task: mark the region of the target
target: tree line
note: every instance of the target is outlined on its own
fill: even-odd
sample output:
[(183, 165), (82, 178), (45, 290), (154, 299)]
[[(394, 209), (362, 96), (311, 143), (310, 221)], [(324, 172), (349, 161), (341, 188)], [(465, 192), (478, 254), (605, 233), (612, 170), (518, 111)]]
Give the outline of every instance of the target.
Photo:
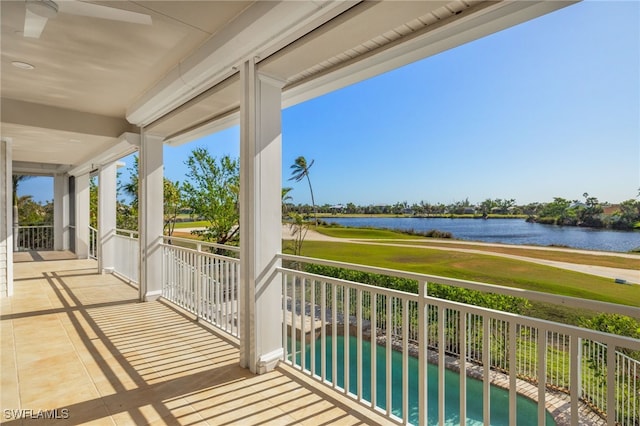
[(327, 204), (313, 207), (307, 204), (293, 204), (291, 199), (284, 200), (287, 210), (309, 215), (314, 211), (324, 215), (346, 214), (411, 216), (416, 217), (453, 217), (457, 216), (478, 217), (503, 217), (524, 218), (532, 222), (565, 226), (578, 226), (619, 229), (624, 230), (640, 228), (640, 200), (630, 199), (617, 204), (601, 203), (597, 198), (584, 193), (584, 200), (572, 200), (556, 197), (550, 202), (537, 202), (519, 205), (512, 199), (487, 199), (479, 203), (472, 203), (467, 199), (449, 204), (438, 203), (434, 204), (424, 201), (410, 204), (405, 201), (382, 205), (357, 205), (353, 203), (335, 205)]
[[(290, 223), (302, 225), (313, 215), (315, 224), (318, 224), (317, 214), (407, 215), (417, 217), (523, 217), (532, 222), (565, 226), (579, 226), (620, 229), (640, 229), (640, 199), (630, 199), (615, 205), (600, 202), (597, 198), (585, 192), (582, 200), (556, 197), (550, 202), (537, 202), (518, 205), (514, 199), (486, 199), (478, 203), (471, 203), (468, 198), (448, 204), (423, 201), (410, 204), (406, 201), (397, 202), (392, 204), (360, 205), (353, 203), (316, 205), (309, 172), (314, 163), (299, 155), (291, 166), (291, 175), (289, 179), (298, 182), (304, 180), (308, 183), (312, 204), (294, 204), (290, 187), (282, 188), (283, 217)], [(239, 239), (239, 159), (226, 156), (215, 158), (203, 147), (193, 149), (186, 162), (187, 170), (184, 182), (174, 181), (164, 178), (164, 213), (165, 233), (171, 235), (180, 216), (188, 212), (191, 217), (207, 222), (206, 229), (197, 232), (203, 239), (223, 244), (237, 243)], [(138, 157), (134, 157), (134, 164), (129, 169), (129, 181), (124, 182), (119, 178), (119, 192), (129, 198), (117, 200), (117, 228), (137, 230)], [(25, 225), (53, 223), (53, 202), (37, 203), (29, 195), (17, 197), (17, 185), (30, 176), (14, 175), (14, 211), (20, 223)], [(91, 180), (91, 225), (97, 226), (97, 184)]]

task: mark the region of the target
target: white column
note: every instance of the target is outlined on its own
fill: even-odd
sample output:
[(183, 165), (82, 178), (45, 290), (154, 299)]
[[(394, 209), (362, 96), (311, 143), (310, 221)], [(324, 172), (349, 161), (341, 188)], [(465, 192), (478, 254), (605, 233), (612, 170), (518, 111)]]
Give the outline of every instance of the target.
[(75, 191), (74, 195), (75, 199), (75, 254), (80, 259), (87, 259), (89, 255), (89, 236), (90, 214), (90, 173), (75, 176)]
[(154, 300), (162, 295), (162, 268), (163, 264), (162, 253), (163, 215), (163, 138), (146, 134), (141, 130), (139, 157), (139, 179), (138, 214), (140, 254), (140, 275), (139, 294), (141, 302)]
[(9, 297), (13, 295), (13, 199), (12, 195), (13, 191), (12, 180), (12, 141), (8, 138), (3, 138), (0, 142), (0, 169), (4, 171), (0, 171), (0, 297)]
[(115, 266), (115, 251), (116, 247), (115, 242), (116, 218), (117, 185), (116, 181), (117, 177), (117, 162), (112, 162), (99, 167), (98, 200), (98, 269), (103, 273), (113, 273)]
[(241, 282), (240, 319), (241, 330), (240, 349), (240, 365), (256, 373), (263, 373), (272, 370), (283, 355), (282, 341), (281, 276), (275, 273), (275, 268), (281, 264), (277, 256), (281, 251), (281, 144), (281, 90), (283, 82), (257, 72), (255, 62), (251, 60), (243, 64), (240, 75), (242, 88), (241, 108), (240, 189), (240, 214)]
[(69, 250), (69, 194), (68, 175), (64, 174), (56, 174), (54, 177), (54, 250)]

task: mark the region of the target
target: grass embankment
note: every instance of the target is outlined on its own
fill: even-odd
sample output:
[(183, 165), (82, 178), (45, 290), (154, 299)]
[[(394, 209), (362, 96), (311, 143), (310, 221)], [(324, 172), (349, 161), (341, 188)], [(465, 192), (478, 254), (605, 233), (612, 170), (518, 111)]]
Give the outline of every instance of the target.
[(604, 256), (587, 252), (537, 249), (514, 246), (492, 246), (467, 242), (457, 243), (453, 240), (442, 241), (440, 240), (413, 236), (390, 230), (359, 228), (343, 228), (317, 227), (316, 231), (327, 236), (355, 240), (385, 240), (380, 243), (388, 243), (412, 245), (431, 246), (442, 248), (450, 248), (480, 250), (489, 253), (493, 252), (554, 261), (626, 269), (640, 270), (640, 252), (637, 260), (613, 255)]

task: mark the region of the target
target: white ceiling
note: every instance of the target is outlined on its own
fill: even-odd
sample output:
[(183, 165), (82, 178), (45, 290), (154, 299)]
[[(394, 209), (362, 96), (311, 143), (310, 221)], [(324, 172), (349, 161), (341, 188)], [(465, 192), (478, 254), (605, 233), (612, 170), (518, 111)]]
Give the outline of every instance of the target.
[[(121, 144), (121, 134), (143, 124), (152, 132), (180, 142), (208, 131), (218, 122), (229, 123), (239, 109), (239, 81), (235, 66), (250, 57), (257, 56), (262, 71), (288, 81), (283, 94), (284, 104), (292, 104), (482, 36), (565, 6), (571, 2), (488, 2), (479, 0), (370, 2), (309, 0), (305, 1), (96, 1), (100, 5), (147, 14), (152, 18), (151, 26), (60, 13), (48, 21), (39, 39), (25, 38), (22, 33), (25, 13), (24, 0), (4, 0), (0, 2), (1, 24), (1, 70), (2, 124), (0, 136), (12, 139), (14, 168), (27, 164), (42, 163), (59, 172), (72, 169)], [(11, 65), (14, 60), (34, 65), (34, 70), (24, 70)]]

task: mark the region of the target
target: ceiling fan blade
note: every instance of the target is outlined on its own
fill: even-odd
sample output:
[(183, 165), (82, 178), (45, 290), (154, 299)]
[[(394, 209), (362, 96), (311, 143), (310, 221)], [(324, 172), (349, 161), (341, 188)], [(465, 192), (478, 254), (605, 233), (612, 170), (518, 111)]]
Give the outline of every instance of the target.
[(74, 0), (62, 0), (57, 2), (60, 12), (63, 13), (104, 19), (139, 24), (151, 25), (152, 21), (150, 15), (90, 3)]
[(24, 27), (23, 34), (26, 37), (35, 38), (39, 38), (47, 22), (48, 18), (42, 17), (28, 10), (26, 10)]

